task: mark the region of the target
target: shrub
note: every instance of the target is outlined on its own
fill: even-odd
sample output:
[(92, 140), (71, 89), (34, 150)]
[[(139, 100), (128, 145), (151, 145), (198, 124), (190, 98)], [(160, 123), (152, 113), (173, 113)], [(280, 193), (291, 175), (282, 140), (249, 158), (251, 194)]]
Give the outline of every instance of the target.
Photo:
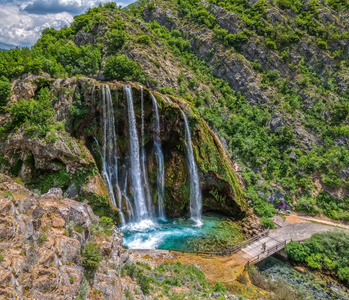
[(85, 278), (82, 284), (81, 284), (79, 296), (78, 295), (77, 300), (85, 300), (87, 297), (89, 293), (89, 284), (87, 280)]
[(113, 227), (114, 223), (112, 219), (108, 217), (107, 217), (104, 216), (100, 218), (99, 223), (103, 228), (107, 229), (111, 229)]
[(275, 215), (276, 211), (273, 205), (260, 199), (254, 204), (254, 209), (257, 214), (261, 217), (271, 217)]
[(328, 47), (327, 42), (321, 39), (318, 39), (317, 42), (318, 47), (322, 49), (327, 49)]
[(106, 63), (104, 72), (105, 76), (109, 79), (116, 79), (133, 80), (137, 80), (141, 82), (143, 73), (139, 65), (134, 61), (130, 59), (125, 54), (120, 56), (109, 56)]
[(48, 237), (46, 233), (42, 232), (39, 233), (38, 241), (40, 245), (44, 243), (46, 240), (47, 242)]
[(126, 38), (126, 36), (123, 30), (113, 29), (108, 33), (107, 37), (108, 37), (110, 41), (108, 45), (108, 49), (110, 53), (112, 53), (121, 48), (125, 42)]
[(11, 93), (11, 84), (3, 75), (0, 79), (0, 110), (1, 108), (1, 107), (5, 107), (7, 104), (8, 97), (10, 97)]
[(87, 241), (85, 248), (82, 252), (82, 256), (81, 257), (83, 262), (83, 266), (89, 270), (90, 271), (95, 271), (99, 266), (102, 259), (100, 252), (100, 247), (95, 243), (91, 241), (89, 241), (88, 243)]
[(291, 241), (291, 242), (286, 245), (285, 248), (286, 253), (287, 253), (292, 260), (297, 261), (305, 261), (305, 260), (308, 255), (309, 254), (305, 251), (304, 247), (296, 242)]
[(276, 43), (268, 38), (265, 39), (266, 45), (266, 47), (270, 49), (275, 50), (277, 49), (277, 47)]
[(146, 45), (150, 45), (151, 41), (151, 39), (149, 35), (141, 35), (137, 40), (138, 43), (142, 43)]
[(222, 293), (226, 293), (227, 291), (227, 290), (223, 283), (219, 282), (216, 282), (215, 285), (214, 289), (216, 293), (217, 292)]
[(274, 223), (271, 219), (266, 217), (263, 217), (259, 220), (261, 220), (262, 227), (263, 226), (266, 228), (275, 228), (275, 224)]
[(338, 269), (338, 273), (339, 279), (345, 281), (349, 284), (349, 267), (347, 266), (348, 267), (340, 268)]

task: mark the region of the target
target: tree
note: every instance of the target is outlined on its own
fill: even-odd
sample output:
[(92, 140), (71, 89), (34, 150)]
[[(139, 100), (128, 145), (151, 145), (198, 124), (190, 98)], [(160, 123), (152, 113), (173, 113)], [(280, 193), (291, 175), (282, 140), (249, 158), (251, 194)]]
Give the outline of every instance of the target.
[(109, 79), (114, 79), (135, 80), (141, 80), (143, 73), (139, 65), (134, 61), (130, 59), (125, 54), (120, 56), (109, 56), (106, 63), (104, 72), (105, 76)]
[(11, 93), (11, 83), (3, 76), (1, 77), (0, 78), (0, 110), (1, 108), (1, 107), (5, 107), (7, 104), (8, 97), (10, 97)]

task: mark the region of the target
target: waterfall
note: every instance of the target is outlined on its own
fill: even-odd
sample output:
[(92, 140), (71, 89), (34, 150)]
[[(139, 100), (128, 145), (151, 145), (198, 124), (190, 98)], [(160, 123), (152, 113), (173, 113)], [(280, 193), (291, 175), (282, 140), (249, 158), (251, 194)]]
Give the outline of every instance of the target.
[(130, 155), (132, 182), (134, 198), (134, 202), (136, 211), (136, 215), (137, 221), (139, 221), (149, 216), (146, 204), (145, 195), (144, 190), (142, 184), (142, 176), (140, 159), (140, 155), (139, 142), (136, 125), (136, 120), (134, 111), (133, 102), (132, 89), (130, 85), (124, 85), (124, 89), (126, 94), (128, 106), (129, 131), (130, 139)]
[(142, 168), (143, 182), (148, 210), (151, 214), (152, 210), (152, 198), (151, 196), (149, 184), (147, 171), (146, 164), (145, 140), (144, 129), (144, 93), (143, 88), (144, 87), (140, 86), (141, 90), (141, 161), (142, 165), (141, 166)]
[(173, 103), (173, 102), (168, 96), (164, 95), (163, 95), (165, 99), (165, 101), (166, 99), (168, 103)]
[(128, 172), (126, 171), (124, 183), (123, 192), (124, 197), (126, 201), (126, 203), (128, 207), (130, 209), (130, 213), (131, 219), (134, 215), (134, 212), (133, 207), (130, 200), (129, 199), (127, 195), (127, 185), (128, 179), (127, 181), (128, 176)]
[(150, 91), (151, 97), (152, 95), (153, 106), (155, 111), (156, 123), (156, 128), (154, 140), (154, 145), (155, 153), (157, 164), (157, 185), (158, 207), (158, 212), (159, 218), (165, 219), (164, 204), (164, 197), (165, 179), (164, 158), (161, 145), (160, 132), (160, 122), (157, 102), (156, 99), (152, 93)]
[[(107, 85), (102, 85), (102, 100), (103, 112), (101, 121), (103, 130), (103, 140), (101, 158), (102, 156), (102, 176), (106, 184), (108, 191), (110, 197), (113, 204), (119, 208), (121, 220), (122, 224), (125, 224), (125, 219), (122, 210), (122, 196), (121, 191), (119, 186), (118, 169), (117, 144), (116, 139), (115, 122), (113, 104), (109, 86)], [(117, 190), (117, 194), (115, 196), (114, 187), (115, 186)], [(118, 198), (118, 203), (116, 203), (116, 196)]]
[(187, 157), (189, 166), (190, 184), (190, 213), (191, 217), (198, 225), (202, 225), (201, 217), (202, 211), (202, 201), (200, 184), (197, 166), (195, 162), (192, 145), (191, 139), (191, 135), (187, 119), (185, 113), (181, 110), (184, 119), (185, 125), (186, 137), (186, 141), (185, 143), (187, 151)]

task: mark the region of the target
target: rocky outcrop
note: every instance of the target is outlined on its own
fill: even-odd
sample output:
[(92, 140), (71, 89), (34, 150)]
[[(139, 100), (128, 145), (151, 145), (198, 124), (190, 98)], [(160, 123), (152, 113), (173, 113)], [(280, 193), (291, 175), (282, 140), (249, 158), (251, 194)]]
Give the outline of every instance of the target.
[(122, 235), (115, 226), (108, 235), (98, 230), (98, 217), (94, 215), (91, 208), (86, 204), (62, 198), (62, 190), (55, 188), (40, 197), (13, 181), (7, 176), (0, 174), (0, 299), (75, 299), (79, 295), (84, 282), (85, 270), (83, 266), (81, 252), (88, 241), (93, 241), (100, 247), (101, 263), (90, 284), (90, 294), (95, 290), (106, 299), (121, 299), (122, 293), (122, 285), (118, 273), (121, 263)]

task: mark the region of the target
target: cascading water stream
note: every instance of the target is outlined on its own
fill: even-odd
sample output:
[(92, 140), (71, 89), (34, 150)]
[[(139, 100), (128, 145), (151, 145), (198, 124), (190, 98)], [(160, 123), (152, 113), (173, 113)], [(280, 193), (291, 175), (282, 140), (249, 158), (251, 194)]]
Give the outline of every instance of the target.
[(134, 216), (134, 212), (133, 207), (130, 200), (127, 195), (127, 187), (128, 179), (127, 181), (128, 176), (128, 172), (126, 170), (124, 185), (123, 190), (123, 194), (126, 201), (128, 208), (129, 206), (131, 218), (132, 217)]
[(146, 158), (145, 145), (144, 124), (144, 97), (143, 88), (144, 87), (140, 86), (141, 90), (141, 160), (142, 166), (141, 164), (142, 169), (143, 181), (146, 199), (148, 211), (152, 216), (152, 198), (151, 196), (149, 184), (147, 171), (146, 166)]
[[(102, 157), (102, 176), (107, 186), (108, 192), (110, 196), (112, 203), (119, 208), (120, 213), (121, 221), (124, 226), (125, 220), (122, 210), (122, 196), (121, 191), (119, 186), (118, 171), (118, 165), (117, 148), (116, 139), (115, 122), (113, 104), (109, 86), (104, 84), (102, 87), (102, 98), (103, 112), (101, 121), (103, 130), (103, 141), (101, 157)], [(116, 196), (114, 190), (114, 184), (117, 190), (117, 194)], [(116, 204), (116, 197), (117, 195), (118, 200), (118, 204)]]
[(155, 153), (157, 164), (157, 185), (158, 207), (158, 214), (160, 219), (165, 219), (164, 204), (164, 195), (165, 181), (165, 177), (164, 158), (161, 145), (160, 132), (160, 121), (157, 102), (153, 94), (150, 92), (152, 97), (153, 105), (155, 111), (156, 123), (156, 128), (154, 140), (154, 145)]
[(201, 217), (202, 219), (202, 198), (199, 178), (197, 166), (195, 162), (192, 145), (191, 139), (191, 135), (187, 119), (185, 113), (181, 110), (184, 120), (185, 124), (186, 136), (186, 141), (185, 143), (187, 151), (187, 157), (189, 166), (190, 184), (190, 211), (191, 219), (195, 221), (199, 227), (202, 225)]
[(132, 183), (134, 195), (134, 200), (136, 217), (137, 221), (141, 221), (149, 216), (148, 211), (146, 204), (145, 195), (142, 183), (142, 177), (140, 157), (139, 141), (136, 126), (136, 120), (134, 111), (133, 102), (132, 89), (130, 85), (124, 85), (128, 106), (129, 131), (130, 139), (130, 155), (131, 171)]

